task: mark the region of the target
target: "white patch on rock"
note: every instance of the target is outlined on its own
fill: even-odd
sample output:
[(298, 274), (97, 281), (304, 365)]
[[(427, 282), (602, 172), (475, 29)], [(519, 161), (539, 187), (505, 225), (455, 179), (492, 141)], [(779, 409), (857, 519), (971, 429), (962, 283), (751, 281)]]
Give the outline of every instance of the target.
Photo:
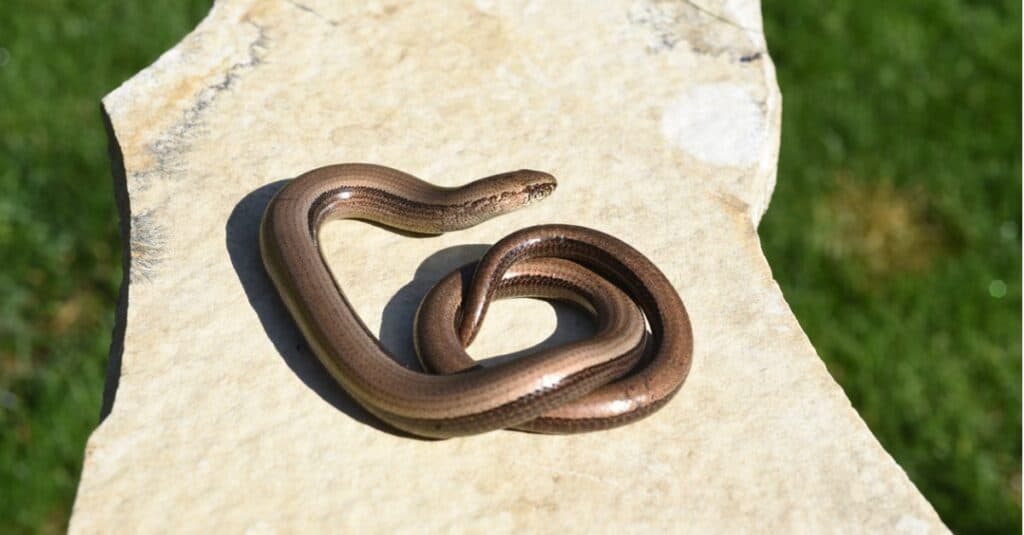
[(766, 123), (762, 112), (756, 103), (742, 87), (727, 82), (694, 86), (667, 105), (663, 112), (661, 126), (663, 135), (672, 143), (700, 160), (723, 166), (747, 166), (758, 162), (762, 152), (762, 146), (766, 138)]

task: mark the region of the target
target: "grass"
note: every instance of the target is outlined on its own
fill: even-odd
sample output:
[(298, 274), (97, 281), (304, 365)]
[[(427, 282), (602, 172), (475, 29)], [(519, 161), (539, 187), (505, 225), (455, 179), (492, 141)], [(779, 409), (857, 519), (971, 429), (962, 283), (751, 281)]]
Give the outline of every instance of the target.
[[(825, 361), (869, 425), (951, 527), (964, 532), (1018, 532), (1020, 524), (1021, 379), (1021, 167), (1020, 4), (1007, 1), (853, 2), (822, 4), (808, 0), (764, 0), (766, 30), (786, 102), (778, 188), (760, 230), (766, 253), (789, 302)], [(208, 8), (208, 1), (14, 0), (0, 19), (0, 256), (0, 440), (0, 532), (56, 532), (64, 529), (80, 469), (85, 439), (97, 421), (120, 268), (116, 215), (98, 99), (188, 33)]]
[(0, 532), (59, 532), (65, 527), (81, 466), (85, 439), (98, 420), (113, 314), (121, 272), (117, 219), (106, 149), (107, 140), (99, 114), (99, 99), (180, 39), (207, 12), (209, 2), (170, 0), (130, 1), (15, 0), (5, 4), (0, 21), (0, 201), (0, 367), (0, 493)]
[(809, 0), (765, 1), (766, 34), (785, 99), (778, 187), (759, 231), (772, 269), (802, 326), (871, 429), (954, 530), (970, 533), (1019, 532), (1021, 517), (1021, 69), (1020, 3), (937, 0), (926, 2), (865, 1), (822, 4)]

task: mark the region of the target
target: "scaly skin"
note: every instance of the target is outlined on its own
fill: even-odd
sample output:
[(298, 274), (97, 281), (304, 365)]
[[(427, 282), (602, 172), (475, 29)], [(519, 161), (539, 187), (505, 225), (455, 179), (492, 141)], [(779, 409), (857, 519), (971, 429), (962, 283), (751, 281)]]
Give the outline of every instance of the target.
[[(259, 234), (264, 263), (280, 295), (318, 358), (341, 385), (366, 409), (394, 427), (419, 436), (443, 438), (512, 427), (555, 433), (604, 428), (639, 419), (666, 402), (685, 380), (693, 350), (688, 316), (675, 290), (651, 262), (623, 242), (594, 230), (560, 225), (533, 227), (502, 240), (483, 258), (471, 285), (459, 335), (448, 336), (422, 308), (418, 316), (419, 347), (455, 338), (459, 356), (478, 329), (490, 298), (515, 292), (573, 300), (595, 311), (599, 331), (591, 338), (490, 367), (476, 367), (451, 376), (416, 372), (400, 366), (362, 323), (334, 281), (320, 253), (317, 237), (319, 226), (329, 219), (358, 218), (417, 233), (441, 233), (465, 228), (547, 197), (557, 184), (547, 173), (524, 170), (481, 179), (457, 188), (440, 188), (394, 169), (368, 164), (341, 164), (313, 170), (291, 181), (268, 205)], [(654, 358), (635, 371), (649, 337), (654, 347)], [(652, 327), (651, 337), (645, 334), (644, 313)], [(561, 256), (581, 265), (549, 259)], [(634, 296), (632, 300), (604, 278)]]

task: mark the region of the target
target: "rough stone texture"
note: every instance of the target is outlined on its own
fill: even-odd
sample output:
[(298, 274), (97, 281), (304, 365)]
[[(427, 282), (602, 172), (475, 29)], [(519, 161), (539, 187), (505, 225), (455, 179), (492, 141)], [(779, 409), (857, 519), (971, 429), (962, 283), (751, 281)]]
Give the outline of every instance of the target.
[[(934, 511), (870, 433), (828, 373), (788, 308), (760, 249), (756, 226), (774, 187), (781, 103), (755, 0), (525, 2), (368, 2), (223, 0), (187, 39), (105, 98), (130, 259), (111, 362), (105, 419), (89, 440), (71, 532), (208, 531), (214, 526), (233, 532), (379, 531), (543, 531), (597, 532), (873, 531), (912, 533), (946, 531)], [(331, 268), (367, 323), (402, 360), (414, 358), (409, 334), (414, 308), (432, 282), (514, 229), (541, 222), (571, 222), (603, 229), (633, 244), (659, 264), (678, 288), (692, 315), (697, 353), (689, 381), (671, 404), (644, 422), (607, 432), (561, 437), (502, 432), (445, 441), (419, 441), (391, 434), (353, 405), (306, 349), (261, 268), (255, 237), (262, 208), (282, 181), (319, 165), (349, 161), (380, 162), (447, 185), (526, 166), (551, 172), (561, 180), (556, 195), (541, 204), (464, 232), (419, 240), (356, 222), (331, 223), (321, 236)], [(585, 335), (588, 327), (577, 314), (538, 301), (518, 300), (496, 305), (473, 352), (482, 358)]]

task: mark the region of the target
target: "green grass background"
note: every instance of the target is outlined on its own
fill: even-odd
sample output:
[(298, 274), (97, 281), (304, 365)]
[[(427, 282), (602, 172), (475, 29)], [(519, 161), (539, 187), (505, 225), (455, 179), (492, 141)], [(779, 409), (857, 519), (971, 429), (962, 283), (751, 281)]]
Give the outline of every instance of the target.
[[(810, 338), (867, 423), (953, 529), (967, 533), (1019, 533), (1021, 522), (1021, 11), (1020, 2), (951, 0), (904, 2), (873, 0), (822, 3), (810, 0), (763, 0), (766, 32), (784, 96), (782, 149), (777, 190), (760, 228), (764, 248), (783, 291)], [(0, 532), (56, 532), (66, 527), (87, 436), (97, 422), (120, 271), (118, 226), (98, 99), (183, 37), (207, 11), (208, 1), (13, 0), (0, 18), (0, 349)]]

